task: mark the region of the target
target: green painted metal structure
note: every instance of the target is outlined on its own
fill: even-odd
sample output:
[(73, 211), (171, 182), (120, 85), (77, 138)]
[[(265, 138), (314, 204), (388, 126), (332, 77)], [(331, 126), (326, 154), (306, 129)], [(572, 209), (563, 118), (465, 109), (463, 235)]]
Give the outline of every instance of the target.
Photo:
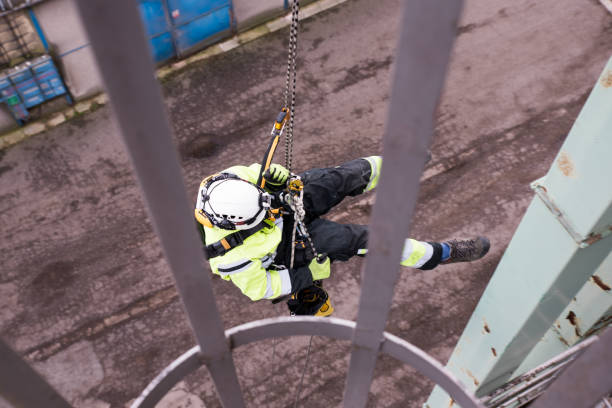
[[(534, 367), (610, 322), (612, 274), (610, 269), (612, 246), (612, 182), (612, 82), (612, 57), (604, 69), (546, 176), (531, 184), (536, 194), (464, 331), (446, 367), (481, 398), (514, 377)], [(424, 407), (431, 408), (448, 408), (452, 401), (441, 389), (435, 388)]]
[(515, 372), (513, 378), (521, 375), (530, 369), (543, 363), (563, 352), (570, 346), (576, 344), (585, 338), (598, 333), (612, 321), (612, 254), (610, 254), (578, 293), (570, 302), (552, 326)]

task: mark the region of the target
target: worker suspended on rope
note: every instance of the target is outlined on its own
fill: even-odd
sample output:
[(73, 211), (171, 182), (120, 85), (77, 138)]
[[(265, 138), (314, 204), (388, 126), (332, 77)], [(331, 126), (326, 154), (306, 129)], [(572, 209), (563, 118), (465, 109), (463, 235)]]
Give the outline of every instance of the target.
[[(374, 156), (354, 160), (336, 167), (315, 169), (296, 175), (291, 172), (296, 85), (296, 60), (299, 1), (293, 0), (284, 104), (273, 126), (269, 146), (261, 164), (231, 167), (202, 181), (198, 193), (195, 214), (213, 273), (232, 282), (251, 300), (289, 298), (287, 303), (291, 314), (329, 316), (333, 311), (327, 292), (322, 288), (322, 281), (330, 276), (330, 264), (336, 261), (346, 261), (355, 255), (364, 256), (367, 252), (368, 231), (366, 225), (338, 224), (322, 217), (347, 196), (353, 196), (373, 190), (376, 186), (382, 169), (382, 157)], [(406, 239), (401, 260), (402, 265), (419, 269), (432, 269), (441, 263), (472, 261), (480, 258), (488, 252), (489, 242), (484, 236), (468, 240), (452, 240), (440, 243)], [(285, 127), (285, 166), (271, 163), (275, 150)]]
[[(327, 294), (319, 282), (330, 276), (330, 264), (337, 261), (346, 261), (354, 256), (364, 256), (367, 252), (368, 230), (365, 225), (339, 224), (322, 217), (347, 196), (354, 196), (373, 190), (377, 185), (382, 167), (382, 158), (378, 155), (350, 161), (335, 167), (308, 170), (296, 177), (280, 164), (272, 164), (263, 174), (263, 188), (256, 184), (262, 172), (260, 164), (232, 167), (202, 181), (198, 194), (195, 215), (201, 230), (212, 272), (233, 283), (251, 300), (276, 299), (292, 294), (288, 304), (292, 314), (328, 315), (332, 310)], [(489, 241), (482, 236), (467, 240), (451, 240), (444, 242), (426, 242), (406, 238), (400, 265), (425, 270), (432, 269), (441, 264), (476, 260), (484, 256), (489, 248)], [(293, 239), (295, 217), (303, 217)], [(301, 202), (297, 211), (304, 213), (296, 215), (295, 204), (292, 200)], [(297, 194), (295, 184), (303, 187)]]

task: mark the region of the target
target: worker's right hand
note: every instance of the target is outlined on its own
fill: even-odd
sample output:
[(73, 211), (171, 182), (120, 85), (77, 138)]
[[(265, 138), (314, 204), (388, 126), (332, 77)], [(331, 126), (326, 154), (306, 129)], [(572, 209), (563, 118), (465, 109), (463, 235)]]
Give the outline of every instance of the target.
[(309, 267), (313, 280), (314, 281), (329, 278), (330, 274), (330, 257), (324, 254), (319, 255), (319, 259), (315, 258), (310, 262)]
[(265, 184), (265, 188), (272, 192), (280, 191), (284, 189), (290, 176), (290, 171), (283, 166), (279, 164), (273, 163), (269, 167), (264, 174)]

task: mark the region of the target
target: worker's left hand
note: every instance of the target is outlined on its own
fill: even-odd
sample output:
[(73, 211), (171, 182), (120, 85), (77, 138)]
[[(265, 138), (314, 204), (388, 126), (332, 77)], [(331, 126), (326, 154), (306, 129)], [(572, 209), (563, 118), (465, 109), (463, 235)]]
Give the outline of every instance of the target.
[(319, 259), (315, 258), (311, 261), (308, 267), (311, 273), (313, 281), (329, 278), (330, 274), (330, 258), (325, 254), (320, 254)]
[(284, 189), (288, 180), (290, 176), (290, 171), (283, 166), (279, 164), (273, 163), (264, 174), (265, 184), (266, 189), (272, 192), (280, 191)]

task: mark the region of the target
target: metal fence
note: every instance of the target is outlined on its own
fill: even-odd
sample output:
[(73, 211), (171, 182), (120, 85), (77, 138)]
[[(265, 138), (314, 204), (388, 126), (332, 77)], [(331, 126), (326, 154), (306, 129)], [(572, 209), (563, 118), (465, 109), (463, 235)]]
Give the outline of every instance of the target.
[[(365, 267), (357, 321), (353, 322), (335, 318), (283, 317), (247, 323), (224, 332), (212, 291), (208, 267), (195, 229), (178, 159), (170, 134), (170, 129), (136, 3), (119, 0), (81, 0), (77, 3), (86, 28), (154, 225), (174, 276), (175, 282), (198, 344), (166, 368), (146, 389), (134, 403), (134, 407), (152, 407), (178, 381), (201, 365), (208, 367), (223, 407), (245, 407), (231, 351), (240, 346), (272, 337), (314, 334), (353, 342), (344, 396), (344, 407), (365, 407), (378, 354), (382, 352), (411, 365), (445, 389), (457, 404), (465, 408), (484, 408), (482, 404), (438, 362), (414, 346), (383, 331), (391, 305), (393, 288), (399, 269), (401, 246), (415, 204), (419, 181), (433, 128), (432, 118), (442, 88), (462, 1), (410, 0), (404, 6), (388, 119), (383, 144), (386, 172), (382, 175), (372, 216), (379, 221), (371, 227), (371, 244)], [(13, 385), (12, 401), (16, 406), (65, 408), (68, 404), (5, 346), (0, 354), (13, 356), (13, 364), (0, 366), (0, 392)], [(45, 390), (36, 401), (31, 401), (32, 387)], [(399, 184), (407, 187), (401, 190), (393, 187)], [(142, 135), (147, 135), (147, 142), (142, 144)], [(49, 399), (40, 405), (40, 398)]]
[[(398, 274), (401, 245), (411, 217), (434, 123), (420, 118), (432, 118), (442, 87), (462, 2), (430, 1), (409, 1), (405, 6), (396, 62), (395, 77), (383, 150), (387, 171), (381, 178), (372, 217), (384, 220), (371, 228), (371, 240), (379, 247), (371, 248), (366, 263), (360, 307), (356, 323), (312, 318), (279, 318), (273, 321), (253, 322), (224, 334), (211, 289), (209, 275), (193, 224), (180, 169), (172, 141), (159, 87), (155, 79), (138, 10), (131, 4), (101, 0), (78, 1), (79, 8), (142, 189), (155, 227), (174, 275), (176, 284), (199, 345), (169, 368), (149, 387), (137, 406), (153, 406), (175, 381), (194, 367), (197, 360), (204, 362), (210, 372), (223, 405), (229, 407), (244, 407), (244, 402), (232, 356), (232, 347), (275, 336), (305, 334), (315, 332), (332, 337), (351, 339), (353, 344), (345, 394), (345, 405), (352, 407), (365, 406), (378, 353), (382, 350), (411, 363), (438, 382), (465, 408), (481, 406), (441, 365), (410, 345), (383, 332), (391, 302), (393, 287)], [(144, 145), (139, 138), (145, 133), (149, 141)], [(410, 187), (400, 190), (393, 187), (398, 183)], [(397, 217), (380, 216), (396, 213)]]

